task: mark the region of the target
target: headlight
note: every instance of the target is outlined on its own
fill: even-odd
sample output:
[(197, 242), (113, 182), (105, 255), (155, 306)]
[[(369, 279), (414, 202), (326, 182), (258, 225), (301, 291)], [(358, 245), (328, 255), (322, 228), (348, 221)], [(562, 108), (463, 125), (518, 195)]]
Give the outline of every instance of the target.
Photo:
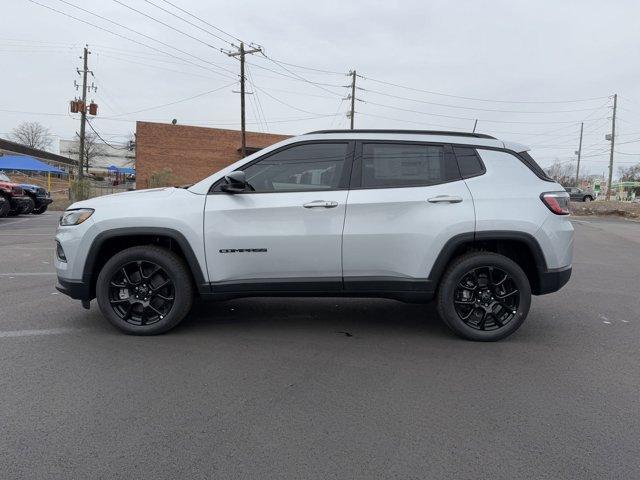
[(82, 223), (86, 220), (94, 213), (94, 209), (76, 209), (65, 211), (60, 219), (60, 226), (71, 226), (78, 225)]

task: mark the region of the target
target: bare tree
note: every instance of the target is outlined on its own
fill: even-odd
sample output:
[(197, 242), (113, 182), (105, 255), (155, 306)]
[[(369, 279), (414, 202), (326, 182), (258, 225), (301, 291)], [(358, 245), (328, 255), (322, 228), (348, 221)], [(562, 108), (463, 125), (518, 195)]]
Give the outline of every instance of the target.
[(48, 129), (38, 122), (21, 122), (18, 126), (13, 129), (10, 135), (11, 139), (21, 144), (32, 148), (44, 150), (51, 146), (53, 142), (53, 136)]
[(626, 167), (620, 167), (619, 170), (620, 181), (640, 181), (640, 163), (637, 164), (632, 166)]
[(553, 164), (546, 169), (546, 173), (552, 178), (562, 185), (565, 186), (572, 186), (575, 182), (575, 166), (570, 163), (564, 163), (556, 159)]
[(97, 157), (101, 156), (105, 154), (105, 149), (104, 145), (100, 139), (96, 135), (92, 133), (88, 133), (85, 137), (84, 150), (84, 161), (85, 171), (88, 172), (89, 167), (93, 164), (92, 160)]
[[(619, 174), (621, 182), (640, 182), (640, 163), (627, 167), (619, 167)], [(640, 195), (640, 187), (634, 187), (633, 189), (635, 192), (636, 196)]]

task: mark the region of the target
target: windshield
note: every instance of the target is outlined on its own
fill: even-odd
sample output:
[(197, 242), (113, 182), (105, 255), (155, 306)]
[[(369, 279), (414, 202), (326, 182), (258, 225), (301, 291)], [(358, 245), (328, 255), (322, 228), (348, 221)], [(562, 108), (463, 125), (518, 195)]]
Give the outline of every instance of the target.
[(0, 181), (11, 182), (10, 178), (2, 171), (0, 171)]

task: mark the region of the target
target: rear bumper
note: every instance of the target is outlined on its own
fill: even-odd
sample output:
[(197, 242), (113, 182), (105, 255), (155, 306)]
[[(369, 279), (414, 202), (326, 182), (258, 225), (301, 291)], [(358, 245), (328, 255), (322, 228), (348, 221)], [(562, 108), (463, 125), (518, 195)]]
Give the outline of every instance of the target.
[(532, 292), (537, 295), (541, 295), (555, 292), (561, 289), (565, 285), (567, 284), (571, 276), (572, 270), (572, 266), (556, 269), (552, 269), (539, 273), (539, 284), (536, 292)]
[(83, 281), (72, 281), (63, 279), (59, 277), (57, 279), (58, 284), (56, 285), (56, 289), (60, 292), (68, 296), (73, 299), (82, 300), (91, 300), (91, 296), (90, 285)]

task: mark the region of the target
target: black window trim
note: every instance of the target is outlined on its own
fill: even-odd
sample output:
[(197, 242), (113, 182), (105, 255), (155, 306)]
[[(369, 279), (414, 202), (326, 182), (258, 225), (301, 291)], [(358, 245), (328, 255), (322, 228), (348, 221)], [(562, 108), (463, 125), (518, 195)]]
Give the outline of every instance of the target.
[[(452, 144), (453, 153), (455, 157), (461, 177), (466, 180), (467, 179), (473, 178), (484, 175), (487, 172), (486, 167), (480, 155), (477, 151), (478, 147), (470, 145), (466, 145)], [(455, 152), (455, 148), (467, 148), (475, 150), (476, 155), (482, 169), (477, 173), (470, 175), (462, 175), (462, 171), (460, 168), (460, 161), (458, 160), (458, 156)]]
[[(273, 191), (264, 192), (250, 191), (233, 193), (232, 195), (263, 194), (276, 194), (291, 193), (314, 192), (328, 192), (348, 190), (351, 179), (352, 169), (354, 161), (354, 157), (355, 141), (344, 139), (325, 139), (321, 140), (309, 140), (291, 143), (269, 152), (245, 164), (233, 171), (243, 170), (278, 153), (291, 148), (311, 144), (347, 144), (347, 148), (338, 188), (325, 189), (321, 188), (317, 189), (309, 189)], [(209, 195), (217, 195), (219, 194), (230, 195), (230, 193), (214, 190), (225, 181), (224, 176), (211, 185), (208, 192)]]
[[(387, 189), (410, 188), (420, 188), (462, 181), (463, 179), (460, 173), (459, 167), (451, 144), (447, 143), (423, 141), (387, 140), (382, 140), (378, 139), (372, 140), (363, 139), (356, 141), (352, 172), (351, 177), (350, 190), (366, 190)], [(451, 161), (455, 162), (459, 177), (451, 180), (412, 185), (385, 186), (374, 186), (362, 187), (362, 172), (363, 146), (365, 143), (394, 144), (415, 145), (434, 146), (443, 147), (445, 161)]]

